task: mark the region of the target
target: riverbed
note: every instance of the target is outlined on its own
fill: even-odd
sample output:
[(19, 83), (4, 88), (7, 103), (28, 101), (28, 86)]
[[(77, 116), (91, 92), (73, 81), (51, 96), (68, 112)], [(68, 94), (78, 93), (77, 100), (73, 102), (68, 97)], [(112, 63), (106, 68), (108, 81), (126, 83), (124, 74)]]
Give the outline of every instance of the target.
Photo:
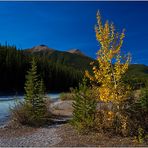
[[(9, 119), (11, 111), (10, 109), (14, 107), (16, 103), (17, 104), (19, 101), (23, 101), (24, 97), (23, 95), (20, 95), (16, 96), (0, 96), (0, 126), (5, 124)], [(51, 100), (57, 100), (55, 99), (59, 98), (59, 94), (47, 94), (47, 96), (49, 96)]]

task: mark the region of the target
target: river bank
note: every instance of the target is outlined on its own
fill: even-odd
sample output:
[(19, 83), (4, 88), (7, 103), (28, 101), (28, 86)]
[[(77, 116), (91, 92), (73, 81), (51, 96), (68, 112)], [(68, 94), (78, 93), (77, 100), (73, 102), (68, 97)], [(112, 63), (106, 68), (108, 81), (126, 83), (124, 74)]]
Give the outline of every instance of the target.
[(79, 134), (70, 124), (65, 121), (68, 121), (72, 116), (72, 101), (63, 101), (59, 100), (57, 101), (53, 101), (50, 105), (50, 110), (55, 116), (56, 117), (58, 117), (56, 121), (54, 117), (54, 121), (52, 124), (43, 127), (37, 128), (19, 125), (15, 124), (16, 123), (12, 121), (4, 127), (0, 129), (0, 144), (1, 148), (3, 146), (7, 147), (11, 146), (16, 147), (47, 147), (83, 147), (114, 146), (133, 146), (148, 146), (145, 144), (139, 144), (135, 137), (122, 137), (114, 135), (107, 133), (91, 132), (88, 134)]
[[(27, 147), (30, 146), (40, 146), (44, 147), (51, 146), (58, 144), (62, 140), (60, 136), (58, 136), (57, 131), (58, 128), (63, 125), (70, 119), (72, 114), (72, 110), (70, 111), (72, 108), (70, 101), (63, 101), (57, 100), (59, 101), (52, 101), (49, 107), (50, 111), (51, 111), (55, 118), (52, 119), (52, 124), (47, 125), (44, 127), (37, 128), (19, 125), (19, 124), (12, 120), (11, 120), (4, 125), (0, 127), (0, 146), (4, 146), (7, 147), (12, 146), (16, 147), (23, 146)], [(57, 118), (55, 117), (58, 116)]]
[[(24, 97), (24, 95), (22, 94), (17, 95), (17, 96), (12, 95), (8, 95), (2, 94), (4, 95), (0, 96), (0, 128), (1, 126), (3, 127), (9, 120), (11, 113), (11, 108), (13, 108), (18, 102), (23, 101)], [(57, 101), (59, 98), (59, 94), (57, 93), (50, 93), (52, 94), (47, 94), (46, 97), (46, 99), (53, 101)]]

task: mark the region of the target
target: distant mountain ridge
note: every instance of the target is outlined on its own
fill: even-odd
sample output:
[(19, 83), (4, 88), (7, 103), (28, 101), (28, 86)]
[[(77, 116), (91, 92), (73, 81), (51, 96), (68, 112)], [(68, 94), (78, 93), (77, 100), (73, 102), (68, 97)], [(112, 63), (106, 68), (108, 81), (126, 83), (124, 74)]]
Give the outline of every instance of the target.
[(49, 46), (43, 45), (37, 45), (39, 46), (35, 46), (31, 48), (25, 50), (31, 52), (32, 53), (45, 52), (52, 52), (56, 50), (52, 48), (47, 47)]
[[(71, 49), (66, 51), (62, 51), (56, 50), (45, 45), (40, 45), (29, 49), (25, 51), (30, 51), (28, 52), (36, 55), (43, 56), (43, 55), (48, 56), (49, 60), (50, 61), (54, 63), (59, 63), (63, 65), (68, 66), (75, 68), (84, 72), (86, 70), (92, 70), (92, 67), (90, 65), (91, 62), (96, 60), (92, 58), (87, 56), (78, 49)], [(132, 79), (138, 79), (143, 81), (147, 80), (148, 82), (148, 66), (141, 64), (130, 64), (129, 66), (129, 70), (127, 71), (127, 75)]]
[[(50, 52), (51, 53), (55, 51), (59, 51), (61, 50), (52, 49), (54, 48), (49, 48), (47, 45), (41, 44), (42, 45), (38, 45), (28, 49), (25, 49), (29, 51), (32, 53), (45, 52)], [(67, 52), (73, 54), (82, 55), (83, 56), (87, 56), (83, 53), (82, 52), (80, 49), (73, 48), (65, 51), (62, 52)]]
[[(82, 52), (76, 49), (68, 51), (61, 51), (50, 48), (45, 45), (41, 45), (37, 46), (24, 50), (18, 50), (16, 47), (12, 46), (6, 46), (0, 45), (0, 91), (17, 92), (15, 91), (22, 92), (24, 91), (24, 84), (26, 79), (25, 76), (26, 75), (28, 70), (29, 70), (30, 64), (32, 57), (35, 57), (37, 61), (38, 71), (39, 74), (44, 80), (47, 90), (56, 92), (67, 91), (72, 87), (77, 87), (81, 81), (84, 75), (85, 70), (91, 71), (89, 72), (92, 73), (92, 66), (90, 66), (90, 62), (95, 62), (97, 64), (96, 60), (90, 57), (79, 54), (78, 53)], [(148, 66), (140, 64), (130, 64), (128, 72), (127, 70), (127, 75), (125, 76), (125, 80), (126, 84), (130, 84), (132, 83), (135, 88), (140, 88), (148, 84)]]
[(39, 46), (35, 46), (31, 48), (24, 50), (26, 53), (37, 55), (40, 56), (48, 56), (48, 57), (51, 62), (58, 63), (68, 66), (71, 66), (80, 70), (90, 69), (90, 62), (94, 61), (94, 59), (85, 55), (85, 54), (80, 51), (82, 50), (76, 49), (70, 49), (66, 51), (62, 51), (55, 49), (47, 47), (49, 46), (43, 45), (37, 45)]

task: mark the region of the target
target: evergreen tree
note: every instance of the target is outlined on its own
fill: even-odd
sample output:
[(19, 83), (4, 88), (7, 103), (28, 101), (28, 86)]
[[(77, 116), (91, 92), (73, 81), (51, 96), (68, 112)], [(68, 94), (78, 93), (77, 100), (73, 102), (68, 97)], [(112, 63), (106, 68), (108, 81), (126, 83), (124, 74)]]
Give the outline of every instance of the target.
[(26, 94), (25, 92), (25, 98), (26, 102), (30, 104), (34, 107), (35, 107), (35, 99), (37, 98), (38, 90), (38, 81), (37, 68), (35, 59), (33, 58), (32, 62), (31, 63), (31, 68), (28, 72), (27, 76), (26, 77), (25, 90)]
[(45, 96), (45, 88), (44, 83), (42, 78), (39, 82), (38, 88), (38, 92), (37, 97), (35, 101), (36, 105), (35, 103), (35, 112), (37, 116), (37, 118), (39, 118), (45, 120), (42, 118), (46, 118), (47, 116), (47, 111), (48, 113), (44, 98)]
[(91, 128), (93, 128), (95, 123), (95, 116), (97, 103), (94, 94), (91, 89), (87, 87), (86, 83), (86, 79), (83, 79), (83, 83), (79, 85), (79, 88), (74, 90), (76, 91), (75, 92), (73, 106), (74, 110), (73, 111), (73, 115), (72, 124), (80, 131), (84, 132)]
[(31, 68), (28, 72), (28, 75), (26, 77), (27, 79), (25, 85), (25, 92), (26, 90), (25, 98), (25, 102), (26, 110), (28, 110), (29, 114), (27, 115), (29, 119), (29, 124), (37, 126), (42, 125), (47, 121), (48, 117), (48, 112), (44, 99), (45, 89), (44, 84), (42, 78), (40, 81), (38, 80), (39, 76), (37, 74), (37, 68), (35, 59), (33, 57)]
[(42, 78), (39, 82), (39, 95), (44, 96), (45, 94), (45, 87), (43, 79)]

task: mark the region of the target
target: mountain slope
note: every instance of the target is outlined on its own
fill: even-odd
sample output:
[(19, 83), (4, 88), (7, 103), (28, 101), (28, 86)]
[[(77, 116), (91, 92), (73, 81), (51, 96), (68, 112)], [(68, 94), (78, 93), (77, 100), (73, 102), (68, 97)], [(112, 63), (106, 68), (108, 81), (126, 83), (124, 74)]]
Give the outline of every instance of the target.
[[(35, 56), (37, 60), (38, 68), (38, 72), (40, 76), (44, 79), (47, 90), (48, 91), (65, 91), (69, 90), (70, 87), (74, 87), (78, 86), (79, 83), (84, 75), (84, 70), (90, 70), (91, 72), (90, 62), (95, 60), (86, 56), (62, 51), (58, 51), (54, 49), (46, 47), (45, 45), (41, 45), (27, 50), (17, 50), (16, 47), (10, 46), (4, 46), (0, 45), (0, 91), (12, 91), (10, 92), (24, 91), (25, 76), (30, 67), (30, 63), (32, 59), (32, 56)], [(141, 86), (141, 82), (145, 85), (148, 81), (148, 66), (144, 65), (140, 65), (138, 64), (136, 65), (130, 65), (127, 75), (130, 77), (130, 81), (135, 85), (137, 85), (137, 81)], [(129, 84), (129, 80), (127, 78), (127, 84)]]
[(36, 46), (33, 47), (25, 50), (28, 52), (31, 53), (41, 53), (39, 54), (45, 53), (43, 54), (51, 53), (56, 50), (48, 47), (49, 46), (43, 45), (40, 45)]
[(148, 66), (141, 64), (131, 64), (129, 67), (128, 74), (134, 76), (147, 77), (148, 77)]
[[(28, 51), (34, 55), (37, 55), (41, 57), (44, 56), (48, 56), (49, 62), (54, 63), (60, 64), (65, 66), (72, 67), (79, 70), (85, 72), (83, 71), (87, 70), (91, 71), (92, 67), (90, 66), (90, 62), (95, 61), (95, 60), (91, 58), (86, 56), (78, 49), (73, 49), (66, 51), (61, 51), (50, 48), (49, 48), (46, 46), (45, 45), (43, 46), (40, 45), (30, 49), (31, 50), (26, 50)], [(141, 81), (144, 83), (146, 83), (148, 80), (148, 66), (140, 64), (132, 64), (129, 66), (129, 70), (127, 71), (127, 75), (129, 79)]]
[(84, 70), (88, 69), (89, 71), (90, 67), (90, 62), (94, 61), (95, 60), (91, 58), (84, 55), (81, 51), (77, 49), (65, 51), (61, 51), (50, 48), (46, 47), (48, 46), (38, 45), (40, 46), (36, 46), (32, 48), (26, 50), (24, 51), (30, 54), (41, 56), (48, 56), (49, 60), (49, 61), (62, 64), (64, 65), (71, 66), (80, 70)]
[(71, 50), (67, 50), (67, 52), (74, 54), (85, 56), (84, 52), (83, 54), (79, 49), (69, 49)]
[(55, 51), (53, 52), (49, 55), (49, 59), (54, 62), (63, 64), (69, 66), (73, 66), (71, 67), (77, 68), (81, 70), (84, 70), (90, 68), (90, 62), (94, 61), (93, 60), (93, 59), (88, 57), (75, 54), (73, 54), (66, 52), (59, 51)]

